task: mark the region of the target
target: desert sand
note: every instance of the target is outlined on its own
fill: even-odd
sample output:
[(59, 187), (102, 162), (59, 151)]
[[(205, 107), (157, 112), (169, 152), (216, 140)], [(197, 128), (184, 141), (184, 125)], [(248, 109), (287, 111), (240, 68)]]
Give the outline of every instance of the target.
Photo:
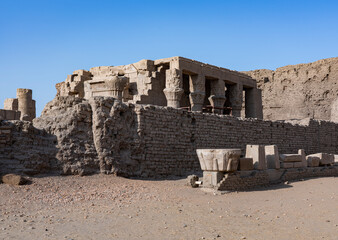
[(15, 186), (0, 184), (0, 239), (120, 239), (288, 239), (338, 239), (338, 179), (333, 177), (313, 179), (277, 185), (266, 188), (260, 188), (246, 192), (221, 192), (207, 191), (200, 188), (192, 188), (186, 185), (186, 179), (154, 180), (129, 179), (108, 175), (94, 175), (92, 176), (40, 176), (31, 178), (32, 183), (21, 186)]

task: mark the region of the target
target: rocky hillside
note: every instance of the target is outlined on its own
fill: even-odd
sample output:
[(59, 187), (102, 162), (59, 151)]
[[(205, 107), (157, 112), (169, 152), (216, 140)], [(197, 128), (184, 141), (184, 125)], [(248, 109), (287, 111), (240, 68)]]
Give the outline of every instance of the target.
[(300, 119), (309, 117), (317, 119), (338, 121), (337, 114), (331, 109), (336, 109), (334, 102), (337, 98), (338, 94), (338, 58), (329, 58), (306, 64), (291, 65), (278, 68), (274, 71), (265, 69), (243, 72), (257, 80), (258, 87), (262, 90), (263, 109), (264, 119), (271, 120)]

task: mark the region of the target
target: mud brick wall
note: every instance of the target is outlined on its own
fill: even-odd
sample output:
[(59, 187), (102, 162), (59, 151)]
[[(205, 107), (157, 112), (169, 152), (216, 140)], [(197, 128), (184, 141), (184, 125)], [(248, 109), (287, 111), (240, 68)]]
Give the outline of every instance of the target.
[(30, 122), (16, 121), (0, 121), (0, 174), (13, 173), (19, 172), (29, 174), (46, 172), (50, 169), (51, 161), (56, 153), (55, 148), (55, 138), (47, 134), (43, 131), (35, 129)]
[(139, 127), (140, 135), (145, 147), (145, 156), (141, 164), (145, 173), (150, 175), (187, 174), (193, 171), (201, 171), (196, 153), (196, 149), (201, 148), (241, 148), (244, 155), (246, 144), (260, 144), (264, 145), (277, 144), (280, 153), (297, 153), (298, 149), (305, 149), (306, 154), (310, 154), (319, 152), (338, 153), (338, 125), (331, 122), (308, 120), (307, 125), (300, 125), (292, 123), (266, 121), (254, 119), (244, 119), (223, 115), (218, 115), (187, 112), (183, 110), (162, 107), (144, 106), (136, 109), (139, 119)]

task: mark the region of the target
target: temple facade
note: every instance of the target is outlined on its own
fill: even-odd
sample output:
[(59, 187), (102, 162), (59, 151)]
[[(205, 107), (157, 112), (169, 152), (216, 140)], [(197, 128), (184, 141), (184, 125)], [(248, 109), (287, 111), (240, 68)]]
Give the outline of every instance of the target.
[(262, 119), (263, 115), (262, 110), (262, 101), (261, 92), (257, 87), (256, 80), (242, 73), (181, 57), (173, 57), (169, 58), (154, 60), (142, 60), (136, 63), (118, 66), (104, 66), (91, 68), (89, 71), (83, 70), (74, 71), (72, 75), (69, 75), (65, 81), (56, 85), (57, 91), (57, 95), (64, 96), (75, 95), (75, 96), (88, 99), (95, 96), (107, 96), (116, 98), (124, 102), (128, 102), (138, 104), (147, 104), (177, 108), (185, 108), (192, 111), (199, 112), (209, 112), (232, 115), (236, 117), (255, 118)]

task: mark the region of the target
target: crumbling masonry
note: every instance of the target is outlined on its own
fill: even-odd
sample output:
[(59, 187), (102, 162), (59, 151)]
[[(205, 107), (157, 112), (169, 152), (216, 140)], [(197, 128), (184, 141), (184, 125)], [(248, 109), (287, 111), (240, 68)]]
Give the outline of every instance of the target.
[[(263, 121), (260, 92), (256, 87), (255, 80), (243, 74), (179, 57), (156, 60), (144, 60), (133, 64), (115, 67), (95, 67), (89, 71), (79, 70), (68, 76), (65, 82), (57, 84), (57, 96), (46, 105), (40, 117), (34, 119), (32, 123), (24, 121), (0, 121), (0, 173), (12, 172), (39, 173), (43, 171), (56, 171), (63, 174), (113, 173), (124, 176), (151, 177), (164, 177), (170, 175), (185, 175), (201, 171), (196, 149), (218, 149), (235, 148), (244, 153), (247, 145), (276, 145), (280, 154), (297, 153), (299, 149), (303, 149), (307, 155), (323, 152), (333, 154), (338, 153), (338, 124), (332, 122), (307, 119), (298, 122), (276, 121)], [(263, 169), (248, 170), (244, 172), (227, 176), (227, 180), (222, 182), (223, 189), (244, 189), (249, 186), (265, 183), (267, 172)], [(292, 169), (288, 170), (289, 164), (268, 163), (269, 168), (279, 168), (280, 176), (291, 176), (296, 179), (297, 172), (306, 171), (302, 176), (328, 176), (337, 175), (338, 166), (323, 166), (328, 170), (319, 171), (317, 175), (301, 164), (292, 164)], [(247, 157), (241, 156), (243, 165), (251, 157), (250, 153)], [(250, 178), (246, 176), (250, 171), (254, 171), (256, 177)], [(274, 148), (266, 148), (267, 153), (273, 156)]]

